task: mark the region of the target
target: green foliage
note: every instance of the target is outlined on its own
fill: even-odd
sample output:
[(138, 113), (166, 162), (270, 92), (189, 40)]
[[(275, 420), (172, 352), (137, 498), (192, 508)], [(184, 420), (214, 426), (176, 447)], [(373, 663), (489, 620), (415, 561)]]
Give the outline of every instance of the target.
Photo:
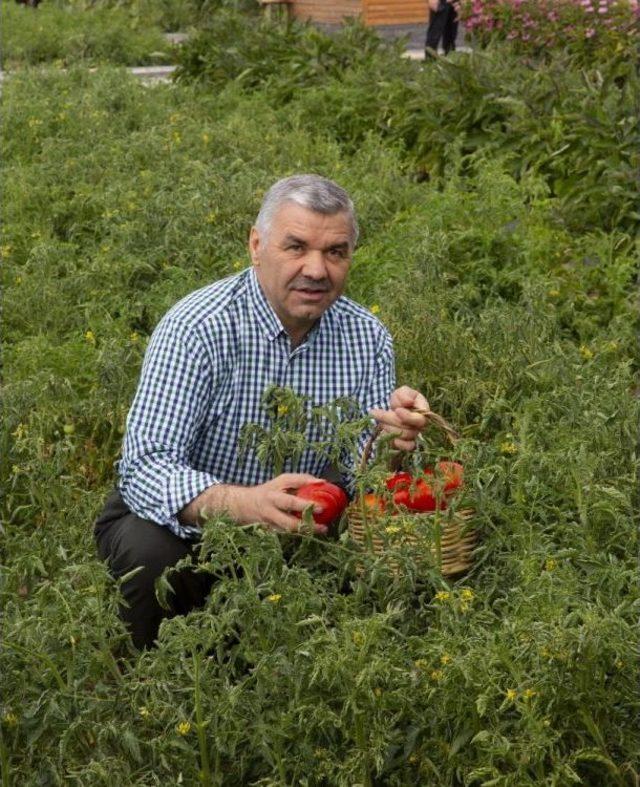
[(60, 67), (78, 62), (93, 64), (108, 62), (130, 66), (175, 62), (175, 48), (168, 44), (155, 24), (146, 24), (144, 20), (133, 17), (124, 7), (96, 7), (82, 13), (47, 1), (36, 9), (27, 8), (9, 0), (2, 0), (2, 67), (10, 69), (22, 65), (34, 65), (53, 62)]
[[(410, 112), (395, 131), (394, 97), (423, 83), (419, 70), (387, 53), (332, 78), (329, 71), (282, 106), (271, 104), (277, 75), (262, 72), (269, 88), (248, 90), (240, 78), (214, 92), (186, 83), (145, 88), (119, 69), (22, 72), (4, 83), (2, 260), (4, 365), (0, 438), (3, 626), (0, 761), (5, 784), (237, 784), (632, 785), (640, 770), (637, 716), (637, 400), (636, 270), (632, 209), (604, 194), (559, 193), (549, 176), (564, 153), (519, 164), (524, 140), (507, 155), (495, 139), (510, 103), (487, 97), (482, 84), (504, 97), (528, 67), (498, 63), (491, 54), (432, 65), (473, 97), (471, 110), (446, 104), (437, 84), (429, 98), (442, 126), (409, 145)], [(395, 337), (398, 383), (415, 385), (463, 434), (454, 454), (465, 463), (466, 491), (482, 541), (471, 573), (452, 582), (418, 568), (402, 550), (377, 560), (360, 557), (344, 533), (334, 540), (276, 534), (219, 520), (208, 522), (196, 563), (216, 579), (205, 609), (163, 622), (159, 649), (133, 654), (117, 614), (118, 588), (96, 554), (90, 527), (108, 492), (147, 338), (164, 312), (185, 293), (248, 265), (245, 240), (264, 191), (278, 176), (309, 170), (334, 178), (353, 194), (363, 230), (346, 293), (377, 313)], [(604, 104), (599, 122), (622, 136), (581, 131), (571, 143), (589, 161), (597, 155), (622, 176), (633, 155), (613, 97), (627, 103), (632, 76), (589, 83), (594, 74), (554, 73), (564, 111), (588, 125), (576, 107), (590, 89)], [(310, 412), (273, 390), (268, 401), (274, 424), (295, 438)], [(445, 178), (415, 181), (416, 162), (425, 160), (432, 141)], [(429, 460), (451, 450), (429, 439), (423, 447)], [(384, 104), (392, 122), (366, 125)], [(527, 108), (541, 135), (549, 118)], [(471, 144), (460, 130), (473, 126), (481, 141)], [(391, 572), (390, 559), (402, 562), (400, 577)]]
[(178, 79), (201, 79), (217, 90), (232, 80), (245, 91), (266, 91), (274, 102), (287, 104), (281, 113), (293, 126), (314, 134), (325, 133), (349, 153), (357, 150), (371, 133), (404, 152), (405, 165), (421, 179), (443, 176), (450, 161), (459, 161), (465, 167), (478, 158), (502, 158), (514, 177), (540, 176), (551, 197), (557, 197), (558, 220), (580, 231), (593, 226), (637, 231), (639, 191), (637, 177), (640, 137), (636, 120), (638, 109), (638, 79), (633, 61), (621, 53), (595, 68), (578, 69), (570, 56), (559, 52), (546, 63), (520, 60), (504, 48), (440, 58), (422, 65), (399, 58), (397, 47), (386, 45), (370, 31), (352, 23), (334, 38), (308, 26), (249, 25), (235, 17), (222, 17), (181, 49)]

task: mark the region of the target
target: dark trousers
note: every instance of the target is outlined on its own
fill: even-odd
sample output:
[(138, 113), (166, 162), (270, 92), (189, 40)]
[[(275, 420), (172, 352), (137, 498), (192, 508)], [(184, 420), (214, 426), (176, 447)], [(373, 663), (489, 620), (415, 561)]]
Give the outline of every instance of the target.
[(144, 567), (133, 577), (121, 585), (121, 592), (126, 605), (120, 606), (120, 615), (130, 631), (133, 643), (138, 649), (151, 648), (157, 636), (160, 623), (163, 618), (187, 613), (194, 608), (203, 605), (212, 585), (212, 577), (185, 568), (169, 576), (169, 582), (176, 593), (168, 595), (169, 609), (163, 609), (155, 597), (155, 581), (167, 567), (175, 565), (180, 559), (192, 553), (195, 544), (180, 539), (165, 527), (137, 516), (126, 506), (119, 492), (115, 489), (108, 498), (103, 511), (95, 523), (94, 533), (100, 558), (107, 562), (112, 575), (118, 578), (138, 567)]
[(456, 10), (451, 3), (446, 1), (440, 3), (440, 10), (431, 13), (426, 36), (426, 48), (436, 52), (441, 38), (445, 54), (455, 49), (455, 45), (458, 29), (458, 19)]

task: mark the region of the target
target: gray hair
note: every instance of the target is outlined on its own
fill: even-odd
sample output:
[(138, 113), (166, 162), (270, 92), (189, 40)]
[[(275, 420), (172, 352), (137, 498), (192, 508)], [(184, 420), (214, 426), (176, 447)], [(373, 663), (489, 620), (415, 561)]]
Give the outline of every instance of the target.
[(269, 190), (265, 196), (255, 223), (259, 233), (265, 237), (268, 236), (274, 216), (283, 203), (292, 202), (312, 211), (328, 215), (332, 215), (343, 212), (347, 213), (351, 224), (351, 248), (355, 247), (358, 237), (359, 231), (353, 203), (347, 192), (333, 181), (315, 174), (303, 174), (288, 177), (277, 181)]

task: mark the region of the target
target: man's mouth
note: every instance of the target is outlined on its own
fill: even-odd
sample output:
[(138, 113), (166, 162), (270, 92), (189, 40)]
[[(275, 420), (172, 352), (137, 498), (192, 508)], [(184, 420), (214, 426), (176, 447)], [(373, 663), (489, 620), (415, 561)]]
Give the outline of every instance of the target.
[(326, 294), (327, 290), (325, 289), (298, 288), (295, 288), (295, 292), (299, 293), (302, 297), (308, 300), (319, 301)]

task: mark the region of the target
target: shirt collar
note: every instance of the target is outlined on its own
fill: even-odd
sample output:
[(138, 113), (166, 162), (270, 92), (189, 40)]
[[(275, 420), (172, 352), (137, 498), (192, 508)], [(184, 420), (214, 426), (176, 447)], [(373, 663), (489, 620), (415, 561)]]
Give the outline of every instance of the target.
[[(286, 332), (280, 320), (265, 295), (255, 273), (255, 269), (251, 268), (249, 272), (248, 285), (249, 298), (254, 310), (256, 320), (266, 337), (271, 341)], [(332, 320), (330, 316), (335, 304), (333, 304), (328, 310), (324, 312), (308, 333), (305, 342), (300, 346), (308, 345), (328, 330)]]

